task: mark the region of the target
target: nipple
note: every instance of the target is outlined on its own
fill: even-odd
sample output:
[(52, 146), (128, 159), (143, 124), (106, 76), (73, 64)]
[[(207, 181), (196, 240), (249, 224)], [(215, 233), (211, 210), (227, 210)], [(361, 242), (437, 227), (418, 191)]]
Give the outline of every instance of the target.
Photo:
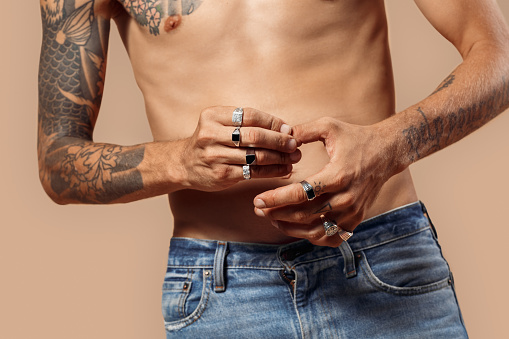
[(164, 27), (165, 32), (169, 32), (175, 29), (180, 25), (182, 18), (183, 17), (179, 14), (171, 16), (170, 16), (166, 19)]

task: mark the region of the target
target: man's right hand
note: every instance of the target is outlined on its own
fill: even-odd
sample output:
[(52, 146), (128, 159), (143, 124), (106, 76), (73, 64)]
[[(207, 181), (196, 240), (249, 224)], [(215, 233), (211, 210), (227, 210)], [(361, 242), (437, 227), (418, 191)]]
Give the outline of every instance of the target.
[(255, 149), (256, 162), (250, 166), (251, 178), (267, 178), (280, 177), (290, 174), (292, 170), (292, 164), (297, 163), (301, 157), (297, 142), (291, 135), (291, 127), (278, 118), (266, 113), (250, 108), (244, 108), (243, 121), (240, 131), (240, 144), (237, 148), (232, 140), (232, 133), (235, 129), (232, 120), (232, 115), (235, 107), (218, 106), (204, 109), (201, 113), (197, 127), (193, 135), (189, 138), (182, 140), (183, 144), (181, 158), (184, 174), (184, 187), (206, 191), (216, 191), (225, 189), (244, 179), (242, 167), (246, 164), (246, 152), (250, 147)]

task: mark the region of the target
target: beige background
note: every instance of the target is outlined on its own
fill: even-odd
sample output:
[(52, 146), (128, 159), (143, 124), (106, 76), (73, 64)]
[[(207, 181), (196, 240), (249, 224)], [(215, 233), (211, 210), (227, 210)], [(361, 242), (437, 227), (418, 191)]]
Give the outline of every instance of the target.
[[(5, 1), (2, 6), (0, 67), (1, 72), (0, 175), (0, 265), (1, 271), (0, 296), (0, 337), (12, 339), (25, 338), (57, 339), (80, 338), (164, 338), (160, 308), (160, 288), (165, 270), (167, 248), (171, 234), (172, 220), (164, 197), (118, 206), (57, 206), (46, 197), (38, 181), (36, 150), (37, 69), (41, 35), (38, 2)], [(471, 338), (504, 338), (508, 313), (509, 291), (506, 287), (508, 222), (506, 215), (509, 187), (509, 114), (506, 113), (461, 142), (413, 166), (413, 173), (420, 197), (426, 203), (439, 232), (439, 238), (455, 275), (457, 291)], [(389, 14), (398, 99), (398, 109), (402, 109), (427, 96), (460, 60), (454, 48), (427, 23), (411, 0), (392, 0), (387, 2)], [(96, 133), (96, 140), (124, 144), (135, 144), (151, 140), (141, 95), (136, 87), (128, 61), (115, 29), (113, 29), (105, 98)], [(499, 0), (505, 15), (509, 19), (509, 2)]]

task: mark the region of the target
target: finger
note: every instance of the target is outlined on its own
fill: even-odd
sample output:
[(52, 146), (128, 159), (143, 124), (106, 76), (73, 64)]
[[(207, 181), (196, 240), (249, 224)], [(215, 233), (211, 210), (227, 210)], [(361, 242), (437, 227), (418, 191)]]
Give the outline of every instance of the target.
[[(297, 142), (293, 136), (286, 134), (256, 127), (243, 127), (239, 129), (240, 135), (240, 142), (239, 147), (244, 147), (261, 148), (280, 152), (291, 153), (295, 152), (297, 148)], [(217, 142), (225, 146), (236, 147), (235, 143), (233, 141), (233, 133), (236, 129), (232, 127), (223, 127), (217, 134)]]
[(305, 143), (309, 143), (317, 141), (321, 141), (327, 138), (330, 133), (331, 129), (333, 125), (333, 120), (326, 118), (323, 118), (310, 122), (294, 126), (292, 130), (292, 135), (300, 142)]
[[(308, 196), (301, 183), (295, 183), (262, 193), (255, 197), (254, 201), (254, 205), (258, 208), (262, 209), (267, 208), (273, 208), (304, 203), (309, 201)], [(321, 172), (314, 176), (317, 179), (310, 179), (306, 180), (313, 188), (316, 197), (327, 192), (328, 186), (319, 179), (322, 175)]]
[[(258, 127), (286, 134), (291, 134), (292, 128), (279, 118), (259, 110), (247, 107), (243, 109), (242, 127)], [(237, 108), (232, 106), (228, 106), (224, 107), (213, 107), (208, 110), (213, 111), (214, 119), (225, 126), (233, 126), (232, 115), (233, 117), (233, 111)], [(217, 110), (221, 110), (221, 114), (217, 114)]]
[[(253, 166), (249, 166), (249, 176), (251, 179), (256, 178), (276, 178), (285, 176), (291, 173), (293, 169), (293, 165), (273, 165), (259, 166), (255, 165)], [(243, 166), (237, 165), (231, 165), (225, 166), (222, 170), (223, 172), (221, 177), (226, 180), (239, 180), (237, 181), (245, 180)]]
[(251, 178), (271, 178), (282, 177), (287, 175), (291, 173), (293, 169), (293, 165), (273, 165), (259, 166), (255, 165), (250, 167)]
[(299, 238), (308, 240), (312, 243), (316, 245), (321, 246), (338, 247), (343, 241), (337, 233), (331, 236), (327, 236), (324, 228), (320, 221), (315, 222), (312, 224), (296, 224), (279, 221), (273, 223), (274, 227), (278, 228), (282, 232), (287, 235), (291, 237)]
[[(262, 149), (257, 149), (251, 148), (254, 152), (255, 161), (249, 165), (275, 165), (294, 164), (298, 162), (301, 158), (301, 154), (300, 150), (296, 150), (295, 152), (291, 153), (286, 153)], [(246, 153), (248, 149), (241, 149), (227, 148), (222, 150), (224, 159), (225, 157), (225, 162), (229, 164), (235, 164), (242, 165), (247, 164)]]
[(301, 204), (293, 205), (289, 205), (277, 208), (267, 208), (262, 210), (255, 208), (255, 212), (257, 215), (266, 217), (272, 220), (282, 221), (301, 224), (307, 224), (311, 223), (321, 215), (332, 211), (332, 205), (330, 199), (321, 199), (321, 201), (306, 202)]

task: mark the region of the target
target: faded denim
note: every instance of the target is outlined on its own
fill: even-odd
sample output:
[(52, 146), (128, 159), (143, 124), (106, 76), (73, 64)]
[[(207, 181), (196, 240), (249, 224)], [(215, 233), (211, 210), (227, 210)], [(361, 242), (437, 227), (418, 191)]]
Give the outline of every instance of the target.
[(338, 248), (319, 247), (304, 241), (283, 245), (269, 245), (176, 238), (171, 240), (167, 271), (163, 285), (162, 307), (167, 338), (390, 338), (468, 338), (454, 291), (452, 275), (440, 249), (433, 226), (422, 203), (417, 202), (391, 211), (365, 221), (358, 226), (353, 236)]

